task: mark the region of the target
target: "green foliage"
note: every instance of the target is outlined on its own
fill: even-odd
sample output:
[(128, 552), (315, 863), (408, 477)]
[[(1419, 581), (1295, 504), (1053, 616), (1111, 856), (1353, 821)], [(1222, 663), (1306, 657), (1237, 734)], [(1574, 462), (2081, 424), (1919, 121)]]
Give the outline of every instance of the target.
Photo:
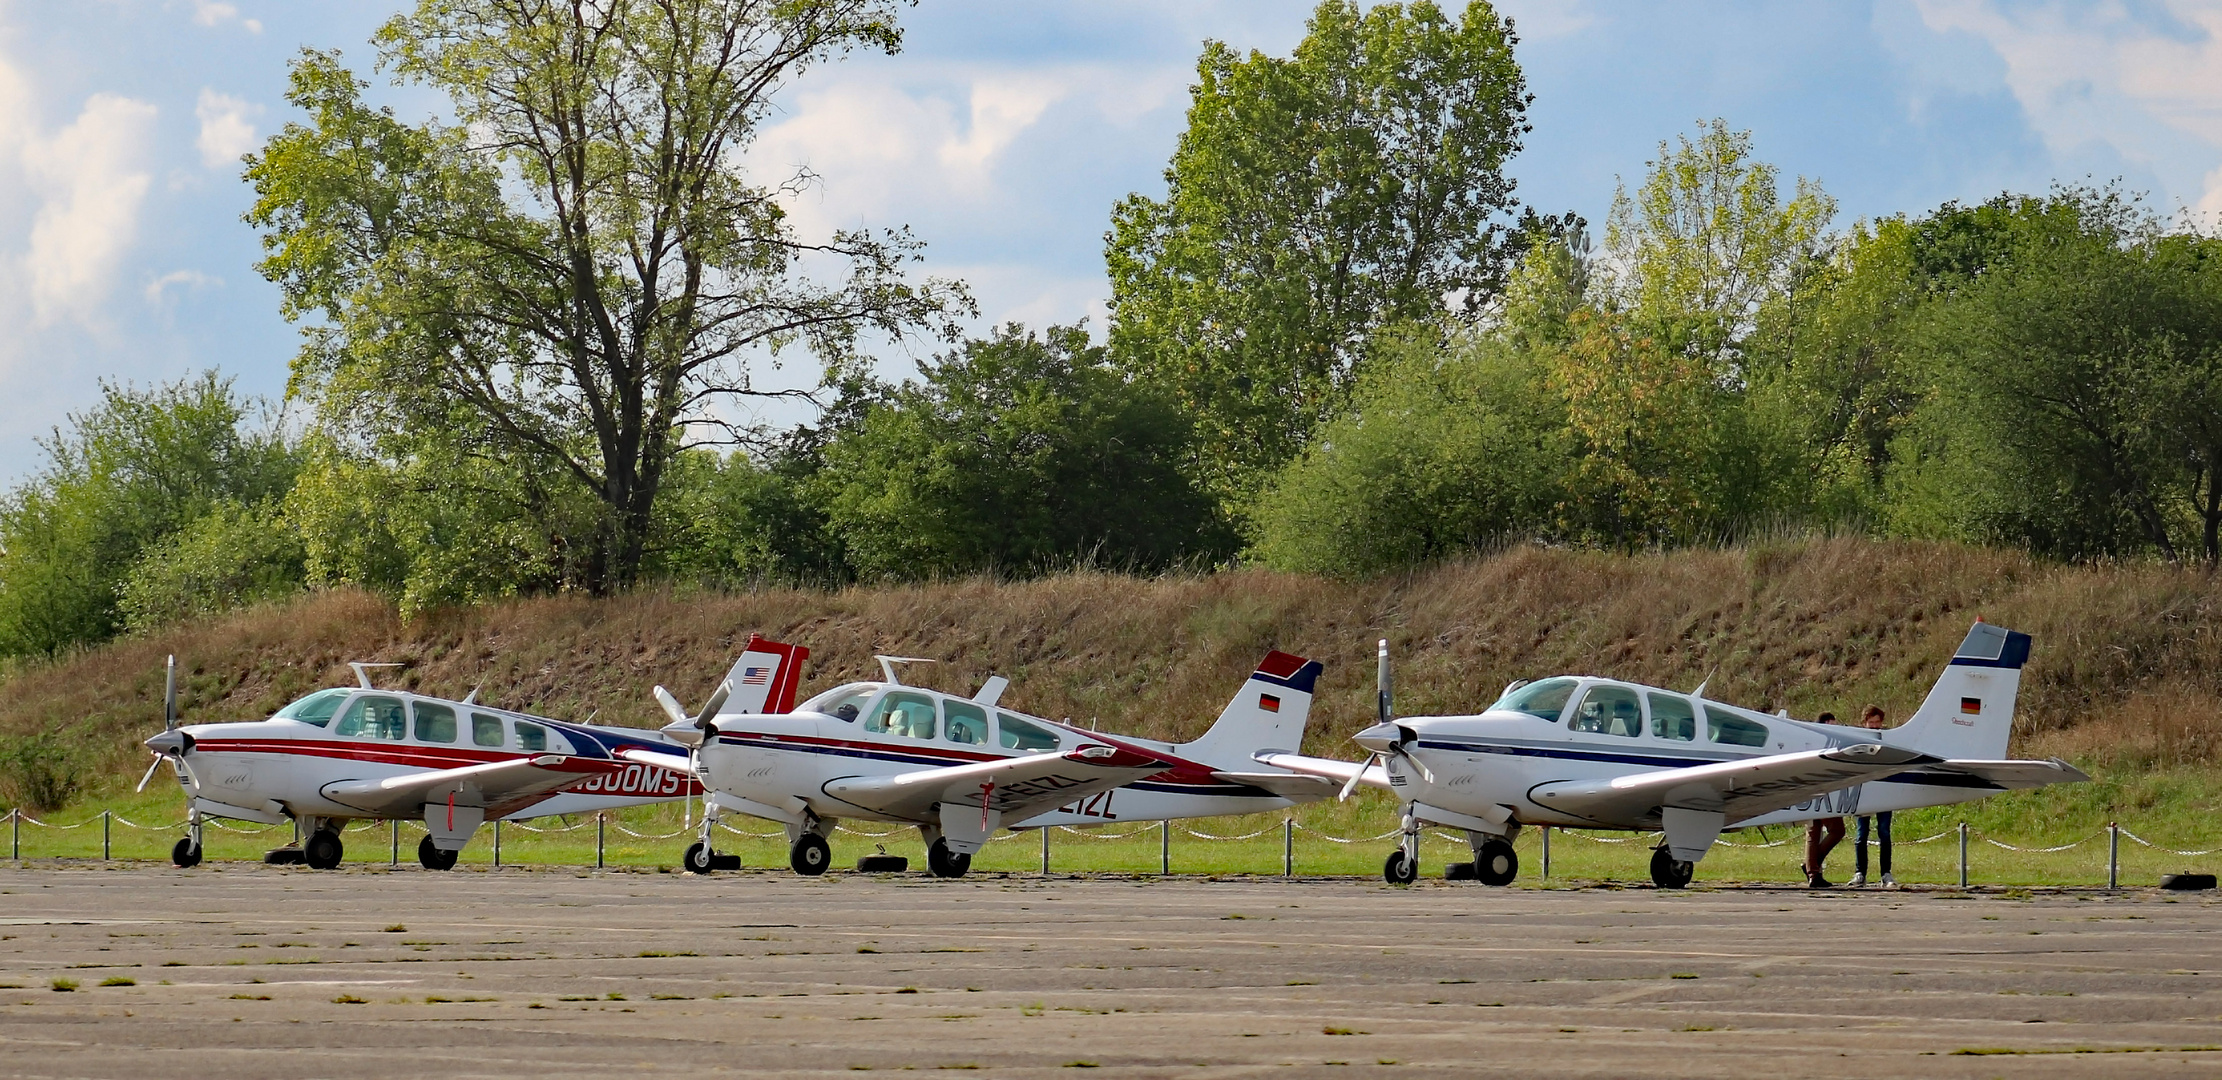
[(1500, 538), (1539, 531), (1561, 499), (1565, 468), (1565, 409), (1562, 399), (1550, 391), (1535, 356), (1492, 336), (1465, 335), (1447, 347), (1410, 337), (1383, 351), (1357, 381), (1350, 411), (1324, 425), (1306, 451), (1274, 476), (1252, 513), (1255, 555), (1276, 568), (1357, 576), (1461, 553)]
[(1028, 573), (1081, 562), (1144, 570), (1224, 556), (1233, 545), (1212, 501), (1182, 474), (1193, 448), (1189, 421), (1149, 387), (1123, 380), (1080, 327), (1053, 327), (1039, 337), (1014, 325), (925, 367), (925, 383), (896, 390), (825, 447), (823, 468), (811, 485), (857, 574), (903, 579), (988, 570)]
[(55, 728), (0, 740), (0, 791), (12, 804), (35, 812), (62, 808), (86, 788), (86, 781), (95, 775), (87, 746), (76, 734)]
[(1167, 172), (1163, 201), (1132, 194), (1115, 207), (1106, 246), (1114, 313), (1110, 340), (1121, 364), (1165, 387), (1200, 427), (1204, 475), (1220, 494), (1245, 491), (1300, 448), (1319, 419), (1337, 411), (1377, 329), (1436, 316), (1454, 295), (1471, 314), (1493, 299), (1516, 240), (1498, 219), (1514, 205), (1504, 164), (1519, 148), (1529, 96), (1511, 50), (1516, 39), (1488, 3), (1474, 0), (1456, 20), (1427, 0), (1361, 9), (1353, 0), (1322, 0), (1293, 56), (1283, 59), (1207, 42), (1185, 130)]
[(257, 601), (279, 598), (302, 589), (305, 575), (305, 550), (299, 533), (275, 499), (252, 507), (225, 502), (149, 547), (134, 566), (120, 587), (119, 606), (127, 628), (145, 632), (173, 620), (216, 613)]
[(124, 625), (118, 592), (143, 554), (217, 508), (266, 504), (282, 496), (293, 480), (298, 460), (276, 429), (252, 424), (253, 403), (235, 396), (230, 382), (212, 372), (146, 390), (103, 383), (101, 404), (69, 418), (69, 426), (41, 442), (49, 457), (47, 468), (0, 500), (0, 654), (50, 654), (74, 644), (105, 639)]

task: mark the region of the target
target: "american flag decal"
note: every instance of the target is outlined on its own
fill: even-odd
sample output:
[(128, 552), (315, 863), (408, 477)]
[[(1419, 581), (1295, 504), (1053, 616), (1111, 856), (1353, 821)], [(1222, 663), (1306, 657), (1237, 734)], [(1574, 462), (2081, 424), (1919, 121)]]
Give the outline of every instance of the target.
[(1259, 708), (1264, 711), (1277, 713), (1280, 706), (1280, 698), (1274, 695), (1266, 694), (1261, 694), (1259, 698)]
[(748, 667), (743, 670), (742, 684), (747, 685), (767, 685), (771, 676), (773, 669), (769, 667)]

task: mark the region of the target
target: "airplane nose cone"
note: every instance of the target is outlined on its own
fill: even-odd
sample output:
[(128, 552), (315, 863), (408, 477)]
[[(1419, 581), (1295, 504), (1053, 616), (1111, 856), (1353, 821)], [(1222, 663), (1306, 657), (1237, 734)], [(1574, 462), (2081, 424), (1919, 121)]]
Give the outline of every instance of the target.
[(181, 731), (169, 730), (157, 734), (144, 741), (144, 745), (157, 754), (181, 754), (191, 747), (190, 737)]
[(1379, 752), (1386, 752), (1399, 743), (1407, 740), (1410, 734), (1407, 730), (1395, 723), (1378, 723), (1353, 735), (1353, 741), (1370, 751)]

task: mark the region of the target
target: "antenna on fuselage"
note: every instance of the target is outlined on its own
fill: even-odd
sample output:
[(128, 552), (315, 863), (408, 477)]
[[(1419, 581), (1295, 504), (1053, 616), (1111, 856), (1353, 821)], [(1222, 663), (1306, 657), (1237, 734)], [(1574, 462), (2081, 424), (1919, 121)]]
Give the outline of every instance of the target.
[(1709, 684), (1711, 674), (1716, 672), (1709, 671), (1707, 676), (1691, 693), (1691, 698), (1703, 701), (1706, 688)]
[(349, 666), (353, 669), (357, 677), (360, 688), (367, 689), (374, 688), (367, 669), (374, 668), (401, 668), (407, 666), (402, 663), (386, 663), (350, 662)]
[(473, 688), (460, 703), (466, 705), (474, 704), (477, 696), (483, 685), (482, 683), (473, 687)]
[(913, 663), (935, 663), (935, 659), (882, 655), (875, 655), (883, 670), (886, 682), (896, 685), (903, 685), (895, 669), (895, 665)]

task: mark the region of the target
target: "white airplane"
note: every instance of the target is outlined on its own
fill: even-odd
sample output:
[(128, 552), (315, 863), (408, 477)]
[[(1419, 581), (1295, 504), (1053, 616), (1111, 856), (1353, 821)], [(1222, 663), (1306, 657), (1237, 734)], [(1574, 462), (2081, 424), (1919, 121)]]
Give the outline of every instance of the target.
[[(417, 848), (420, 863), (428, 869), (447, 870), (482, 822), (588, 812), (686, 797), (700, 792), (683, 771), (690, 751), (655, 731), (561, 722), (477, 703), (476, 692), (459, 701), (373, 687), (367, 669), (389, 665), (354, 664), (359, 686), (315, 690), (265, 720), (178, 725), (174, 656), (166, 676), (165, 730), (144, 742), (156, 757), (138, 786), (141, 791), (165, 760), (173, 767), (188, 797), (188, 831), (171, 852), (176, 866), (193, 867), (202, 859), (203, 821), (209, 816), (271, 824), (296, 821), (305, 839), (300, 847), (275, 850), (268, 859), (330, 870), (344, 858), (339, 829), (349, 820), (420, 819), (430, 831)], [(657, 758), (679, 763), (679, 773), (642, 763)]]
[(1918, 711), (1902, 726), (1883, 731), (1810, 723), (1736, 708), (1666, 689), (1589, 676), (1564, 676), (1511, 684), (1497, 702), (1478, 715), (1393, 718), (1387, 643), (1380, 647), (1380, 722), (1353, 737), (1370, 755), (1358, 763), (1280, 753), (1259, 754), (1260, 763), (1343, 783), (1342, 798), (1361, 783), (1393, 792), (1402, 805), (1403, 840), (1383, 866), (1387, 881), (1407, 884), (1417, 877), (1419, 828), (1428, 823), (1464, 830), (1475, 855), (1474, 876), (1486, 884), (1509, 885), (1519, 868), (1511, 841), (1524, 825), (1664, 831), (1651, 863), (1652, 880), (1662, 888), (1683, 888), (1722, 830), (1955, 803), (2009, 790), (2090, 779), (2063, 761), (2005, 760), (2021, 669), (2029, 656), (2030, 636), (1977, 621)]
[[(913, 824), (927, 842), (929, 871), (939, 877), (963, 876), (973, 856), (996, 830), (1239, 814), (1273, 810), (1333, 794), (1333, 783), (1251, 765), (1255, 752), (1300, 746), (1320, 664), (1277, 651), (1268, 654), (1203, 736), (1185, 745), (1110, 735), (1022, 713), (998, 705), (1008, 680), (993, 676), (971, 698), (905, 685), (894, 669), (917, 658), (880, 657), (885, 679), (839, 685), (792, 709), (718, 711), (724, 694), (738, 684), (732, 676), (704, 710), (691, 717), (662, 686), (655, 693), (673, 722), (662, 731), (676, 742), (698, 746), (700, 778), (707, 789), (700, 838), (685, 854), (684, 865), (695, 873), (737, 867), (737, 858), (715, 853), (711, 830), (721, 815), (738, 813), (782, 823), (788, 832), (791, 868), (804, 875), (823, 874), (831, 859), (827, 838), (842, 818)], [(790, 686), (807, 649), (758, 641), (733, 669)]]

